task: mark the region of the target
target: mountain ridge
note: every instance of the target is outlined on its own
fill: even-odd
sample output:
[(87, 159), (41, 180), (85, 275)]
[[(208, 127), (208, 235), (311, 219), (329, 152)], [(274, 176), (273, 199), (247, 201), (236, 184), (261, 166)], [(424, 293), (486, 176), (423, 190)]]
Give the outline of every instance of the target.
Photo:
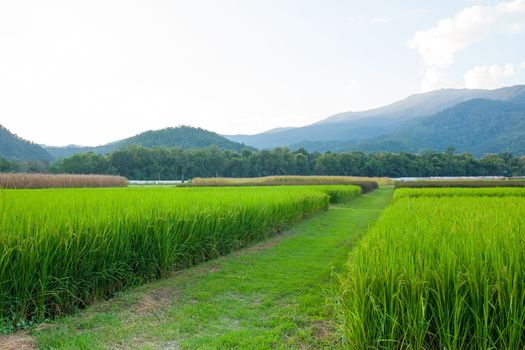
[(412, 120), (405, 123), (396, 131), (391, 133), (366, 140), (319, 142), (303, 142), (291, 146), (292, 149), (302, 148), (321, 151), (331, 150), (338, 152), (346, 151), (383, 152), (401, 152), (420, 153), (427, 150), (438, 151), (443, 151), (451, 147), (455, 148), (457, 152), (468, 152), (478, 156), (488, 153), (512, 152), (518, 154), (525, 154), (525, 104), (512, 102), (483, 99), (473, 99), (461, 103), (433, 115)]
[(268, 132), (252, 135), (235, 135), (225, 136), (234, 141), (241, 142), (254, 147), (261, 148), (287, 147), (304, 142), (339, 141), (362, 140), (376, 137), (396, 131), (402, 124), (412, 119), (425, 117), (451, 107), (459, 103), (478, 98), (507, 101), (525, 105), (525, 85), (516, 85), (493, 90), (444, 89), (412, 95), (404, 99), (385, 106), (366, 111), (356, 112), (345, 112), (330, 116), (315, 123), (301, 127), (289, 128), (280, 131)]

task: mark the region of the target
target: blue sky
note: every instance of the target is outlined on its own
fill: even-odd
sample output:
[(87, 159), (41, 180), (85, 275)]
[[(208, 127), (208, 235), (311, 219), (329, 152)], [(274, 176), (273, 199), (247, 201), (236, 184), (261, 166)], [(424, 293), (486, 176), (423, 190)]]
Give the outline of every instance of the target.
[(55, 145), (76, 144), (95, 145), (130, 136), (145, 130), (183, 124), (203, 127), (223, 134), (259, 132), (276, 127), (305, 125), (339, 112), (377, 107), (419, 92), (441, 88), (490, 88), (525, 83), (525, 0), (493, 1), (406, 1), (281, 0), (93, 1), (86, 2), (22, 0), (0, 2), (0, 123), (21, 136), (40, 143)]

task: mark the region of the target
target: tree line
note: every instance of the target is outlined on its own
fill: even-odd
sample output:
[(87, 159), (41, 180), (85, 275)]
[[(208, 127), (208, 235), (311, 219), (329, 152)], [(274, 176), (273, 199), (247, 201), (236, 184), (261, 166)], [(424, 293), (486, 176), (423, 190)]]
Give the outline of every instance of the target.
[(275, 175), (331, 175), (407, 177), (446, 176), (525, 176), (525, 157), (516, 157), (509, 153), (489, 154), (477, 159), (468, 153), (455, 154), (453, 148), (443, 152), (427, 152), (419, 154), (399, 153), (380, 153), (368, 154), (360, 152), (334, 153), (309, 152), (304, 149), (292, 151), (286, 148), (259, 151), (247, 150), (238, 151), (222, 150), (214, 146), (200, 149), (186, 150), (175, 148), (150, 148), (139, 146), (130, 146), (105, 155), (90, 152), (73, 155), (50, 164), (32, 162), (0, 161), (0, 172), (14, 172), (18, 171), (87, 174), (111, 174), (124, 176), (129, 179), (144, 180), (186, 180), (195, 177), (255, 177)]

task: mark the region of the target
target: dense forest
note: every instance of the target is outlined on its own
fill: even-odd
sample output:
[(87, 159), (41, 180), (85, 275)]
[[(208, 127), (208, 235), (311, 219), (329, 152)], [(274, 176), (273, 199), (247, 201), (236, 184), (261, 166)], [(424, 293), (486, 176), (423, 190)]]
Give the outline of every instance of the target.
[(453, 149), (443, 152), (427, 152), (419, 154), (399, 153), (382, 153), (368, 154), (360, 152), (338, 153), (327, 152), (322, 154), (317, 152), (310, 153), (303, 149), (292, 152), (286, 148), (279, 148), (269, 151), (244, 150), (239, 152), (210, 147), (201, 149), (187, 150), (176, 148), (148, 148), (140, 146), (130, 146), (105, 155), (90, 152), (75, 155), (61, 160), (46, 167), (44, 163), (7, 161), (0, 161), (0, 171), (47, 171), (55, 173), (100, 174), (116, 174), (138, 180), (186, 180), (195, 177), (253, 177), (273, 175), (336, 175), (401, 177), (416, 176), (521, 176), (525, 175), (525, 157), (515, 157), (509, 153), (491, 154), (476, 158), (467, 153), (455, 154)]
[(0, 124), (0, 158), (14, 160), (36, 160), (51, 161), (52, 157), (48, 152), (39, 145), (28, 141), (11, 132)]

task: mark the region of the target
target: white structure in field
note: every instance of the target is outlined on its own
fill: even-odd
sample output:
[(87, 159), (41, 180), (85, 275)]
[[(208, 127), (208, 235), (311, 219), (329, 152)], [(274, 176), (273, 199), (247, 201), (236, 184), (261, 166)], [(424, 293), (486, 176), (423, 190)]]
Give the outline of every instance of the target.
[(180, 180), (155, 180), (151, 181), (143, 180), (129, 180), (128, 183), (132, 185), (174, 185), (184, 183)]

